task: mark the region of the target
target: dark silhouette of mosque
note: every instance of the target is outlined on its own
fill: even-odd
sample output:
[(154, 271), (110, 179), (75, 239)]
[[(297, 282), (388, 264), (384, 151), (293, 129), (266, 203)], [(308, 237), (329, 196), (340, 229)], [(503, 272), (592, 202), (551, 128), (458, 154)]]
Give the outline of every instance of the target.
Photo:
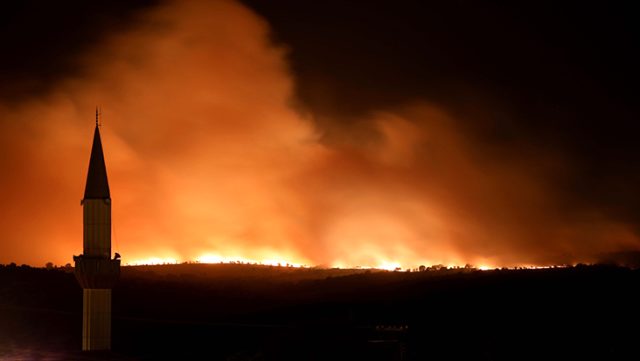
[(98, 122), (99, 112), (96, 108), (96, 122), (87, 178), (84, 196), (81, 202), (83, 209), (83, 254), (74, 257), (75, 265), (75, 275), (83, 290), (83, 334), (82, 351), (107, 350), (111, 349), (111, 291), (120, 276), (120, 264), (119, 253), (111, 260), (111, 199)]

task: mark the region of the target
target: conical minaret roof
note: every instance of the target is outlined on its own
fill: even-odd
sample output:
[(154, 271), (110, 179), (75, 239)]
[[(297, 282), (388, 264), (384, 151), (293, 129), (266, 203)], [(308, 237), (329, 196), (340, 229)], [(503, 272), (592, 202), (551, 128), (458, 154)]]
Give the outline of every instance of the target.
[(110, 199), (110, 193), (104, 157), (98, 124), (96, 124), (93, 141), (89, 166), (85, 190), (84, 199)]

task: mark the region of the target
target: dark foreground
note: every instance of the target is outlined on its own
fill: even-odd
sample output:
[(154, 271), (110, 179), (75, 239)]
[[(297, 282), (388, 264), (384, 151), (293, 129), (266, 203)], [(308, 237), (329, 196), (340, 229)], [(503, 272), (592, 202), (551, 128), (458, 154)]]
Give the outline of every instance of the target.
[(244, 265), (179, 265), (175, 266), (124, 267), (121, 282), (113, 292), (113, 353), (86, 354), (80, 353), (82, 293), (72, 274), (59, 269), (53, 270), (0, 266), (0, 359), (85, 360), (101, 359), (114, 360), (190, 359), (231, 360), (457, 360), (586, 359), (619, 360), (640, 359), (640, 271), (606, 266), (597, 266), (534, 270), (487, 271), (456, 270), (409, 273), (295, 269)]

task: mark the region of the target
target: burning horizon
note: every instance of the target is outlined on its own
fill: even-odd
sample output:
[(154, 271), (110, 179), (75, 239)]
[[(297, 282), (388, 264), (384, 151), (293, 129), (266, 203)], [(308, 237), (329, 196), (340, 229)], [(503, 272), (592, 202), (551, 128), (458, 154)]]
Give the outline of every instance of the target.
[(547, 265), (594, 261), (599, 253), (640, 249), (640, 240), (633, 225), (590, 206), (568, 203), (558, 186), (572, 171), (572, 161), (561, 152), (523, 147), (509, 151), (486, 143), (468, 125), (472, 120), (457, 115), (455, 111), (426, 99), (408, 99), (403, 106), (375, 109), (349, 123), (301, 110), (295, 99), (295, 78), (288, 65), (288, 49), (272, 42), (268, 23), (238, 2), (173, 2), (141, 14), (135, 27), (107, 37), (79, 59), (81, 75), (66, 78), (45, 94), (15, 103), (0, 102), (0, 168), (6, 170), (0, 180), (0, 198), (6, 210), (0, 221), (0, 263), (65, 264), (82, 251), (82, 212), (79, 205), (88, 166), (95, 104), (103, 105), (102, 138), (113, 200), (112, 249), (122, 254), (124, 263), (156, 260), (217, 262), (233, 260), (315, 266), (407, 268), (433, 264), (490, 266)]

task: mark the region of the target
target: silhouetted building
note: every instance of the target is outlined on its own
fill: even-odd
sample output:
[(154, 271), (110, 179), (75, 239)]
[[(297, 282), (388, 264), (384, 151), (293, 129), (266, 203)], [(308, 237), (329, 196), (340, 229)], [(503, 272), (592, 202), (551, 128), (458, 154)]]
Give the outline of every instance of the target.
[(98, 123), (98, 114), (96, 110), (96, 123), (84, 196), (81, 202), (83, 209), (83, 254), (79, 256), (74, 256), (75, 266), (75, 275), (83, 290), (83, 338), (82, 347), (83, 351), (98, 350), (109, 350), (111, 346), (111, 290), (118, 279), (120, 274), (120, 260), (116, 258), (111, 259), (111, 200)]

